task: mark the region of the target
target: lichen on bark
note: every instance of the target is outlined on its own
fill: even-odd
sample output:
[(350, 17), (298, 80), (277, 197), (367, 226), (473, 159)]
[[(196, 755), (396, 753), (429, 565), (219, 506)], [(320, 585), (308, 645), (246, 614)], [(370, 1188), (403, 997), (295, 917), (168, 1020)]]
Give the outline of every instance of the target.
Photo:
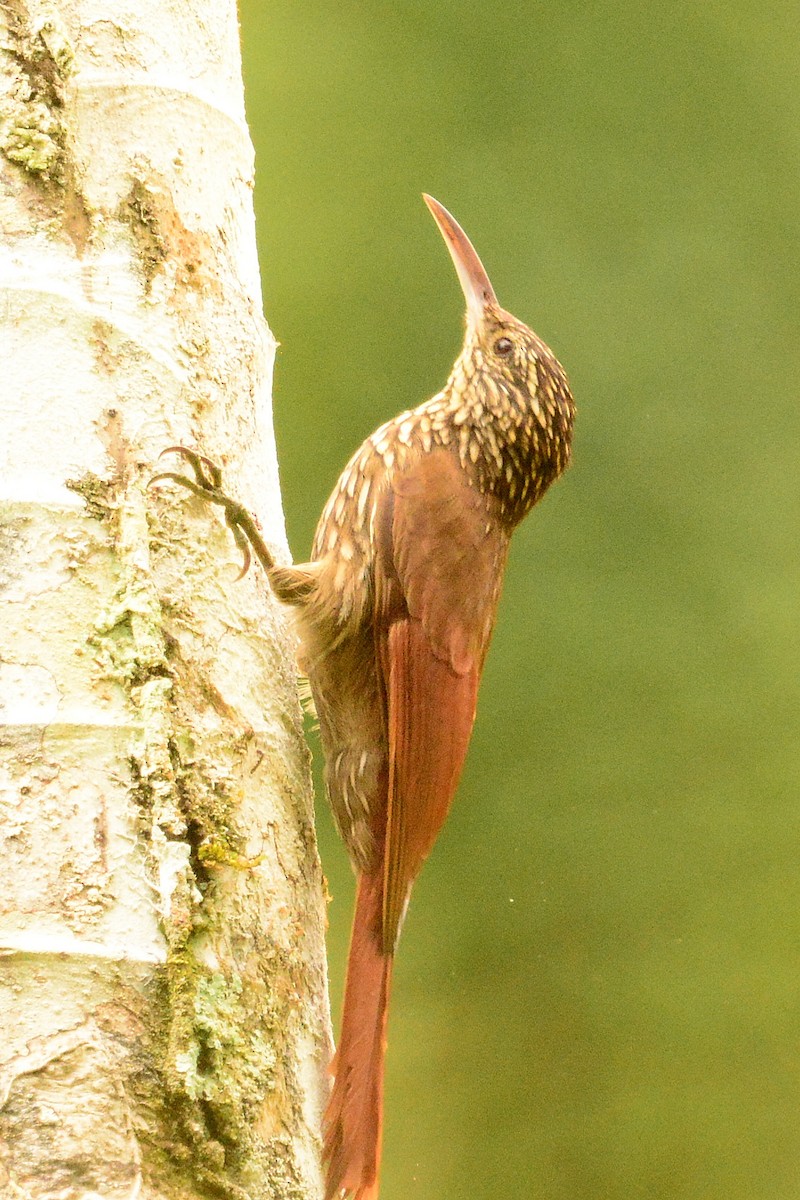
[(6, 60), (5, 73), (8, 83), (0, 105), (0, 146), (5, 157), (45, 184), (63, 188), (66, 179), (65, 154), (67, 130), (64, 114), (67, 83), (74, 68), (74, 51), (55, 11), (37, 23), (33, 21), (26, 5), (22, 0), (7, 0), (3, 7), (7, 26), (7, 39), (4, 49)]

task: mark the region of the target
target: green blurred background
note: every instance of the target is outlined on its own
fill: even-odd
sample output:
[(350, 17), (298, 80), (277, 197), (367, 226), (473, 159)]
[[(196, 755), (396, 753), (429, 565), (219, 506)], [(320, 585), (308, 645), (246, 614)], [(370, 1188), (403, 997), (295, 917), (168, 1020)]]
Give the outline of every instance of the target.
[[(242, 1), (247, 103), (258, 157), (257, 209), (267, 317), (280, 342), (274, 413), (290, 539), (296, 558), (307, 556), (317, 516), (345, 459), (378, 423), (438, 390), (460, 345), (462, 302), (454, 270), (419, 193), (427, 189), (453, 210), (476, 244), (503, 304), (535, 327), (567, 366), (579, 407), (574, 466), (516, 535), (467, 767), (450, 821), (416, 888), (398, 962), (391, 1028), (383, 1199), (477, 1200), (518, 1195), (543, 1200), (798, 1200), (800, 1188), (800, 821), (797, 766), (800, 705), (798, 415), (800, 68), (797, 4), (532, 3)], [(338, 1013), (351, 910), (351, 874), (320, 802), (320, 844), (332, 893), (330, 947), (333, 1001)]]

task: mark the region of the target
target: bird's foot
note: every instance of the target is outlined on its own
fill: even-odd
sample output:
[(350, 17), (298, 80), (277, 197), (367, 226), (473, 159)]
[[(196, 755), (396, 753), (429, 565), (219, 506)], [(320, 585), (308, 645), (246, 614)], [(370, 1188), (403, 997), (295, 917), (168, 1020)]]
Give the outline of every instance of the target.
[(225, 518), (243, 558), (243, 565), (237, 579), (241, 579), (249, 570), (253, 551), (267, 574), (273, 569), (274, 561), (258, 529), (251, 513), (222, 490), (222, 473), (220, 468), (206, 456), (182, 446), (173, 446), (163, 450), (159, 458), (171, 453), (178, 455), (188, 463), (195, 478), (176, 472), (161, 472), (150, 479), (149, 486), (164, 480), (176, 482), (204, 500), (219, 506), (224, 510)]

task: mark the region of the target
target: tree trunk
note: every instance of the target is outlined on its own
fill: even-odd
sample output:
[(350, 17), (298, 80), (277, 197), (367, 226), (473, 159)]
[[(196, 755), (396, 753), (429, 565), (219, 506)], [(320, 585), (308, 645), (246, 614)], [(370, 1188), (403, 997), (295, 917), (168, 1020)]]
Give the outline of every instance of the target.
[(5, 2), (0, 103), (0, 270), (3, 384), (0, 394), (0, 849), (0, 1195), (19, 1198), (319, 1197), (318, 1133), (330, 1048), (323, 942), (324, 902), (290, 636), (258, 572), (235, 584), (239, 555), (218, 514), (177, 488), (147, 491), (159, 452), (174, 444), (195, 445), (223, 465), (227, 486), (260, 515), (277, 558), (287, 560), (269, 408), (274, 343), (261, 314), (252, 204), (253, 156), (244, 118), (235, 5), (230, 0)]

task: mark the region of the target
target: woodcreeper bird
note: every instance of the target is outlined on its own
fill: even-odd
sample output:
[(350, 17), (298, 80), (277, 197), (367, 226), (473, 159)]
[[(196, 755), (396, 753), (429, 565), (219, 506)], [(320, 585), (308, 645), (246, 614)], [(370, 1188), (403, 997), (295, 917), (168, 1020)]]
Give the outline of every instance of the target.
[(384, 424), (363, 443), (343, 471), (322, 514), (308, 564), (276, 567), (249, 513), (222, 493), (220, 470), (196, 452), (174, 447), (193, 467), (195, 478), (163, 473), (224, 508), (248, 567), (251, 545), (266, 571), (275, 596), (294, 609), (300, 668), (310, 681), (325, 759), (325, 781), (333, 814), (357, 875), (357, 896), (347, 971), (341, 1034), (333, 1064), (334, 1084), (324, 1121), (325, 1199), (377, 1200), (381, 1142), (385, 1037), (393, 959), (411, 887), (447, 815), (466, 754), (475, 715), (478, 686), (493, 627), (512, 531), (569, 463), (575, 406), (563, 368), (535, 332), (499, 306), (486, 272), (464, 231), (440, 203), (424, 196), (453, 259), (467, 305), (465, 342), (445, 386), (432, 399)]

